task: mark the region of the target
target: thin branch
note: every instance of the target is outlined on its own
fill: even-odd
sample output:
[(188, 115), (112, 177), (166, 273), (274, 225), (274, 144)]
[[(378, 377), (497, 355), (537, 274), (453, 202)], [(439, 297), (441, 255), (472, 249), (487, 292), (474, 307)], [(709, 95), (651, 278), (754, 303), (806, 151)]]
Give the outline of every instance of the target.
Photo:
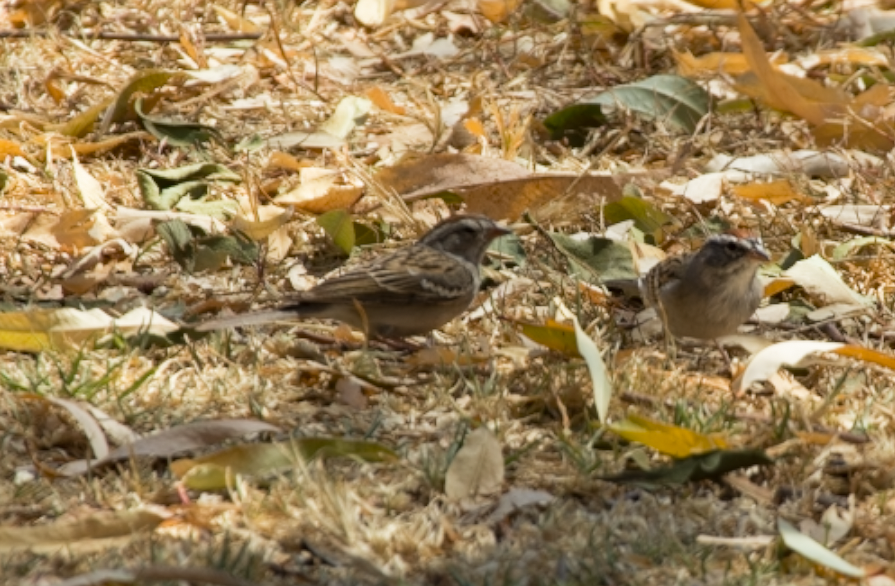
[[(169, 42), (179, 42), (180, 38), (178, 35), (167, 35), (132, 33), (105, 32), (74, 34), (53, 31), (28, 29), (17, 29), (15, 30), (0, 30), (0, 38), (18, 38), (47, 37), (53, 34), (90, 40), (119, 40), (136, 42), (142, 41), (162, 43)], [(204, 33), (204, 41), (209, 42), (222, 42), (242, 40), (255, 40), (260, 39), (263, 33), (257, 32), (253, 33)]]

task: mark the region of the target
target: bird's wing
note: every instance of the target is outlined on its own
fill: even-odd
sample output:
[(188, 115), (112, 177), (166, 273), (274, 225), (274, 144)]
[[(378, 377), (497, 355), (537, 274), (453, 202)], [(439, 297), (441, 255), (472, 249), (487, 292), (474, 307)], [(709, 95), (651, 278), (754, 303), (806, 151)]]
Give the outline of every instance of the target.
[(642, 292), (645, 300), (649, 305), (657, 306), (659, 291), (681, 280), (685, 271), (688, 259), (686, 255), (668, 257), (653, 267), (647, 274), (644, 279), (643, 288)]
[(411, 246), (389, 255), (370, 265), (327, 280), (298, 298), (298, 302), (335, 303), (357, 302), (366, 303), (399, 304), (414, 301), (427, 301), (431, 303), (449, 302), (468, 295), (476, 288), (477, 272), (470, 272), (469, 268), (453, 258), (427, 246)]

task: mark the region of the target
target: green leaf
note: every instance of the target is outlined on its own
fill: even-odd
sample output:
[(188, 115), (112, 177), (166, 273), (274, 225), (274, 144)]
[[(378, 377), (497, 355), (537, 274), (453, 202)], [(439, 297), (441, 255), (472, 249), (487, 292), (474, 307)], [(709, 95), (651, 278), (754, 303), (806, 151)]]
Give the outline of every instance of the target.
[[(490, 244), (488, 250), (493, 251), (501, 255), (512, 258), (512, 263), (518, 266), (523, 266), (527, 261), (527, 255), (520, 238), (515, 234), (509, 234), (497, 238)], [(493, 265), (500, 265), (502, 261), (494, 259), (488, 259), (486, 264)]]
[(578, 348), (575, 328), (548, 319), (546, 323), (542, 325), (527, 323), (519, 323), (522, 334), (531, 340), (548, 348), (572, 357), (581, 357)]
[(665, 213), (647, 201), (638, 197), (626, 195), (617, 201), (608, 203), (603, 207), (603, 213), (606, 224), (611, 225), (627, 220), (633, 220), (636, 228), (646, 234), (652, 235), (656, 241), (661, 241), (661, 235), (663, 227), (674, 222), (674, 218)]
[(690, 133), (694, 132), (698, 123), (709, 112), (709, 95), (703, 88), (691, 80), (675, 75), (658, 75), (634, 83), (617, 86), (595, 96), (583, 100), (583, 104), (624, 107), (649, 119), (660, 120), (673, 129)]
[(259, 443), (234, 446), (193, 460), (182, 460), (172, 464), (172, 471), (181, 478), (187, 487), (196, 490), (219, 490), (231, 486), (234, 475), (253, 476), (268, 476), (293, 469), (299, 460), (307, 461), (319, 457), (348, 457), (370, 462), (398, 461), (399, 457), (395, 452), (383, 445), (371, 442), (330, 438), (303, 438), (279, 443)]
[(131, 99), (136, 93), (146, 94), (164, 85), (172, 78), (181, 74), (168, 71), (150, 69), (141, 71), (134, 75), (117, 96), (113, 105), (107, 113), (103, 121), (101, 134), (105, 134), (111, 124), (127, 120), (129, 114), (134, 114), (131, 104)]
[(350, 214), (345, 210), (340, 209), (327, 212), (317, 217), (316, 221), (330, 237), (334, 242), (346, 255), (350, 254), (354, 247), (356, 242), (356, 237), (354, 223)]
[(886, 246), (891, 249), (895, 248), (895, 244), (890, 240), (874, 236), (864, 236), (852, 239), (840, 244), (834, 248), (831, 258), (835, 261), (840, 261), (846, 258), (858, 250), (866, 246), (873, 245), (881, 245)]
[(548, 129), (553, 140), (567, 139), (572, 146), (577, 147), (583, 146), (587, 138), (588, 129), (600, 127), (607, 124), (607, 119), (602, 110), (602, 106), (598, 104), (574, 104), (555, 112), (544, 119), (543, 124)]
[(636, 279), (640, 277), (634, 267), (633, 257), (630, 249), (626, 244), (605, 238), (591, 237), (581, 240), (559, 233), (548, 233), (560, 251), (564, 253), (570, 263), (573, 274), (582, 279), (594, 282), (612, 280)]
[(227, 219), (234, 216), (238, 213), (239, 207), (238, 202), (231, 200), (215, 200), (209, 201), (204, 198), (200, 199), (193, 199), (189, 197), (184, 197), (179, 200), (175, 206), (175, 209), (185, 212), (194, 214), (207, 216), (219, 219)]
[(147, 205), (153, 209), (160, 210), (169, 210), (176, 206), (185, 197), (196, 199), (206, 195), (211, 182), (215, 181), (240, 182), (242, 177), (222, 165), (210, 163), (200, 163), (173, 169), (139, 169), (135, 171), (138, 186), (142, 196)]
[(221, 267), (227, 259), (240, 264), (249, 265), (255, 262), (260, 252), (260, 247), (246, 237), (241, 235), (228, 236), (220, 235), (214, 235), (203, 238), (196, 239), (192, 271), (199, 272), (206, 270), (215, 270)]
[(737, 470), (754, 466), (774, 464), (772, 460), (762, 450), (717, 450), (674, 461), (671, 466), (646, 471), (640, 470), (629, 470), (613, 476), (600, 477), (601, 479), (613, 482), (635, 484), (650, 488), (661, 486), (670, 486), (704, 480), (718, 480), (724, 475)]
[(63, 135), (79, 138), (82, 138), (92, 131), (98, 118), (106, 112), (112, 102), (111, 98), (103, 100), (67, 121), (63, 123), (49, 126), (50, 129)]
[(353, 222), (353, 226), (355, 237), (355, 246), (363, 246), (382, 242), (386, 239), (384, 232), (376, 227), (372, 227), (359, 222)]
[(178, 121), (158, 116), (149, 116), (142, 111), (142, 99), (137, 99), (135, 103), (135, 112), (140, 119), (145, 129), (158, 139), (163, 140), (174, 146), (183, 147), (197, 146), (215, 139), (220, 144), (225, 144), (223, 137), (215, 128), (197, 123)]
[(370, 462), (385, 462), (398, 460), (399, 456), (392, 450), (384, 445), (373, 442), (350, 440), (338, 438), (300, 438), (292, 442), (305, 459), (336, 457), (348, 457)]
[(172, 220), (156, 225), (156, 231), (165, 242), (174, 260), (188, 272), (200, 272), (204, 270), (217, 270), (229, 259), (240, 264), (253, 264), (260, 253), (260, 247), (243, 235), (226, 236), (220, 235), (204, 236), (199, 228), (191, 227), (180, 220)]
[(156, 231), (168, 247), (170, 253), (178, 264), (184, 266), (187, 259), (189, 249), (195, 237), (187, 224), (181, 220), (170, 220), (172, 221), (162, 222), (156, 226)]

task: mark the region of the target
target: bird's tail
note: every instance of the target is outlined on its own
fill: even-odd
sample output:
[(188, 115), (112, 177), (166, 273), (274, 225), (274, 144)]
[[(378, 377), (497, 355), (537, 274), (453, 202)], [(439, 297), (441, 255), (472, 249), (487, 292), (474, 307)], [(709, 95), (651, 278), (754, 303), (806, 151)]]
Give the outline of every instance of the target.
[(300, 316), (299, 312), (290, 307), (289, 309), (271, 310), (265, 310), (232, 316), (223, 318), (213, 319), (195, 325), (192, 329), (198, 332), (210, 331), (224, 329), (268, 324), (281, 321), (294, 321)]
[(639, 279), (611, 279), (600, 282), (608, 289), (620, 291), (624, 297), (631, 298), (642, 298), (641, 283)]

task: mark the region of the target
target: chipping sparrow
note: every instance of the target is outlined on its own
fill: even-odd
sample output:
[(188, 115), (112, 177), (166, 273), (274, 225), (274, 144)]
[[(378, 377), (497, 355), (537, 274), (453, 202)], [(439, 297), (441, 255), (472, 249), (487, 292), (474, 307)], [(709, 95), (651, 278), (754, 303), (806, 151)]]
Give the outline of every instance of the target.
[(698, 251), (687, 255), (667, 258), (652, 268), (641, 281), (641, 292), (645, 301), (657, 310), (668, 333), (672, 335), (706, 339), (713, 339), (734, 333), (757, 309), (762, 298), (763, 288), (756, 274), (760, 265), (769, 260), (769, 254), (757, 239), (730, 234), (710, 236)]
[(462, 313), (472, 301), (480, 286), (479, 266), (491, 240), (510, 232), (482, 215), (457, 215), (440, 222), (414, 244), (352, 269), (292, 298), (290, 302), (277, 308), (200, 323), (195, 329), (201, 331), (268, 323), (274, 321), (304, 317), (330, 318), (342, 321), (374, 337), (403, 337), (428, 333)]

